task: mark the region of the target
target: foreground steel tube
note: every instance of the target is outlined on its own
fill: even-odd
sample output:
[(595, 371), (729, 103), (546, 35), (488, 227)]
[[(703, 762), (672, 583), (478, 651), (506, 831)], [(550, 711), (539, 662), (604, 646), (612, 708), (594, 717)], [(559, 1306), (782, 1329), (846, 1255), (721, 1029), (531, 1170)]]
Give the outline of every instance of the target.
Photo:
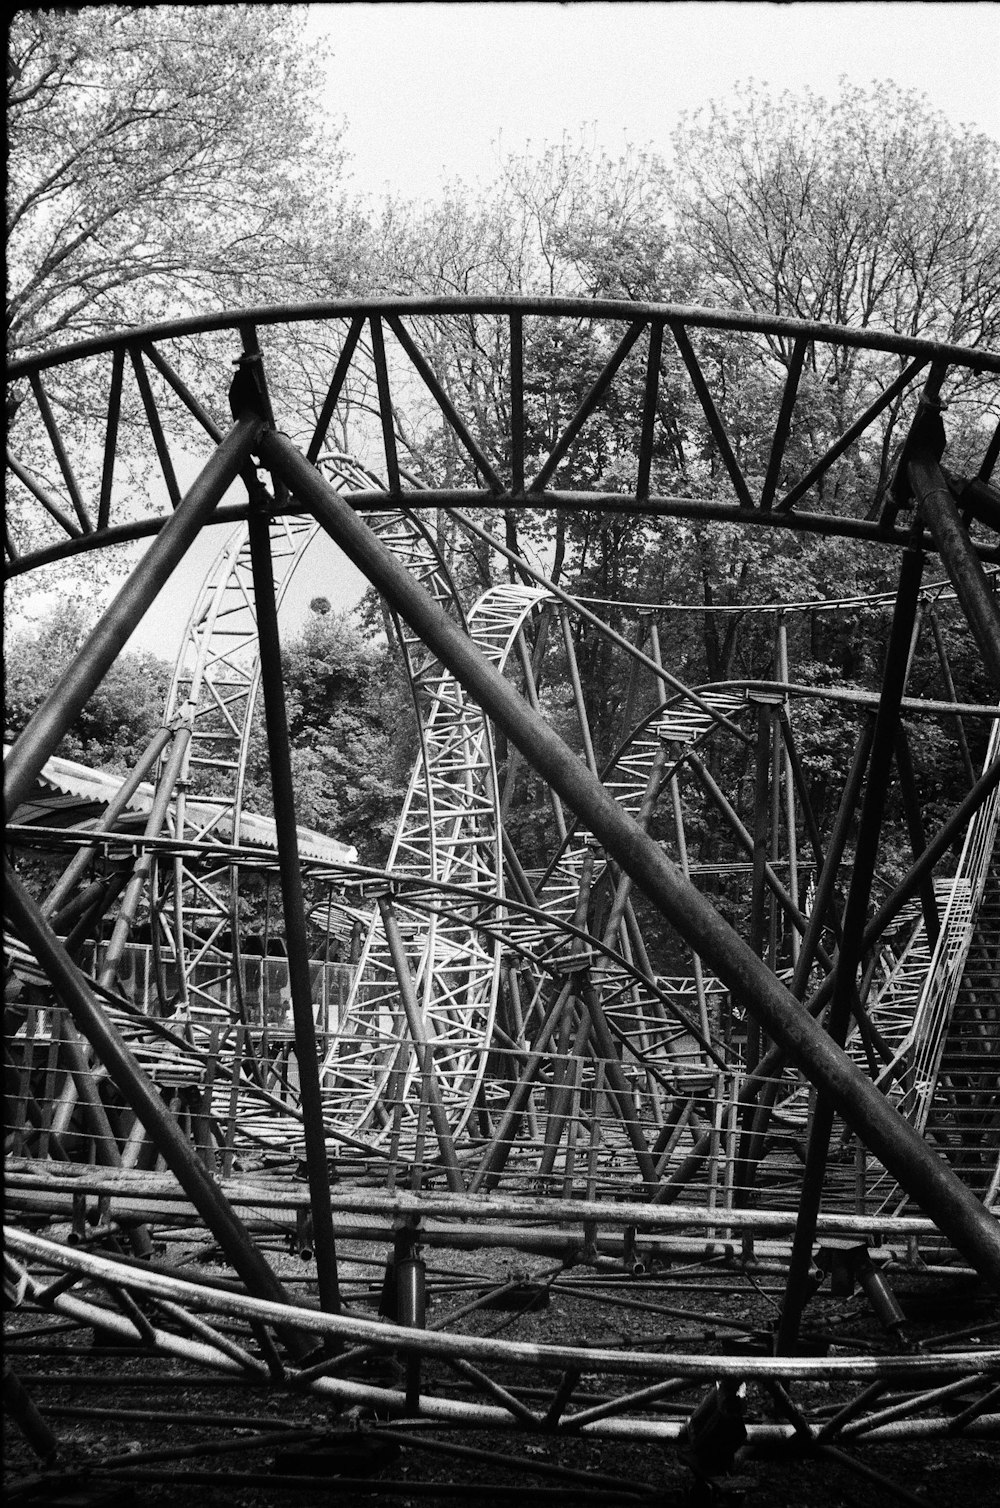
[(249, 526), (270, 763), (292, 1007), (317, 1261), (320, 1303), (324, 1309), (339, 1311), (341, 1305), (330, 1201), (329, 1180), (314, 1017), (313, 1012), (303, 892), (297, 840), (297, 830), (272, 565), (267, 521), (257, 506), (250, 515)]
[(620, 807), (542, 718), (537, 716), (372, 533), (343, 498), (313, 469), (287, 437), (268, 431), (257, 447), (263, 461), (305, 502), (326, 531), (472, 695), (539, 772), (588, 826), (612, 857), (656, 905), (795, 1064), (828, 1095), (846, 1122), (980, 1273), (1000, 1288), (1000, 1224), (811, 1018), (789, 992), (658, 847)]
[[(128, 1274), (128, 1289), (182, 1304), (187, 1310), (280, 1326), (286, 1319), (353, 1342), (410, 1351), (428, 1359), (458, 1358), (474, 1362), (527, 1364), (553, 1373), (573, 1366), (623, 1377), (774, 1378), (829, 1380), (897, 1379), (909, 1383), (961, 1371), (993, 1377), (1000, 1362), (999, 1348), (958, 1350), (946, 1353), (833, 1356), (696, 1355), (665, 1350), (621, 1350), (610, 1347), (511, 1340), (503, 1337), (412, 1328), (394, 1321), (370, 1319), (353, 1312), (333, 1314), (297, 1306), (287, 1307), (250, 1295), (197, 1284), (137, 1265)], [(79, 1248), (65, 1249), (42, 1236), (4, 1226), (5, 1245), (14, 1259), (24, 1263), (49, 1261), (100, 1284), (121, 1283), (121, 1266), (104, 1256)], [(363, 1396), (363, 1390), (352, 1380), (346, 1384)]]

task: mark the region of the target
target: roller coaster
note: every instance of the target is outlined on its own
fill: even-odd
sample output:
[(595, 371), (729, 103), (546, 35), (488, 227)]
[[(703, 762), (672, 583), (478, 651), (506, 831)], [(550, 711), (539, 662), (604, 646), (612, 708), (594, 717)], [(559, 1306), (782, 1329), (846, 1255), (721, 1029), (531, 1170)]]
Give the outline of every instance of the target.
[[(662, 1442), (708, 1480), (740, 1449), (814, 1453), (866, 1473), (862, 1444), (996, 1436), (1000, 1259), (1000, 657), (997, 355), (886, 334), (655, 304), (440, 299), (285, 307), (177, 322), (78, 344), (10, 367), (7, 576), (33, 579), (94, 552), (143, 541), (145, 551), (75, 659), (7, 754), (5, 1242), (12, 1340), (28, 1315), (43, 1315), (189, 1365), (361, 1410), (374, 1432), (402, 1420), (526, 1434)], [(410, 685), (418, 749), (388, 861), (376, 870), (296, 821), (277, 611), (319, 535), (329, 537), (369, 580)], [(496, 521), (540, 512), (649, 519), (778, 542), (820, 536), (891, 562), (894, 590), (843, 602), (785, 599), (727, 605), (767, 644), (771, 675), (686, 685), (671, 657), (688, 604), (584, 600), (502, 540)], [(186, 627), (160, 730), (86, 823), (55, 825), (38, 808), (63, 738), (194, 541), (215, 524), (228, 529)], [(535, 456), (529, 331), (583, 326), (605, 353), (587, 392)], [(502, 355), (506, 433), (486, 435), (434, 372), (434, 334), (447, 321), (473, 321)], [(712, 361), (718, 343), (753, 354), (773, 419), (762, 451), (743, 446)], [(574, 487), (574, 456), (627, 375), (636, 395), (612, 491)], [(454, 456), (444, 485), (401, 464), (394, 394), (424, 394)], [(914, 780), (910, 745), (930, 726), (948, 732), (966, 775), (942, 814)], [(848, 683), (814, 658), (817, 619), (885, 646), (872, 684)], [(282, 949), (253, 953), (242, 922), (250, 890), (280, 894)], [(265, 717), (274, 817), (247, 811), (247, 770), (258, 701)], [(697, 476), (661, 446), (666, 385), (685, 387)], [(47, 1463), (59, 1446), (21, 1381), (5, 1380), (5, 1405)], [(623, 1309), (647, 1323), (606, 1344), (538, 1317), (561, 1294), (601, 1337)], [(850, 367), (860, 398), (818, 439), (815, 389)], [(617, 710), (599, 737), (579, 657), (596, 649)], [(472, 603), (450, 569), (456, 539), (489, 561), (492, 584)], [(837, 723), (841, 740), (820, 808), (803, 750)], [(290, 331), (320, 356), (305, 410), (284, 343)], [(980, 668), (983, 702), (958, 701), (947, 643)], [(162, 476), (162, 507), (131, 480), (136, 453)], [(521, 1332), (498, 1337), (487, 1321), (499, 1306), (520, 1314)], [(908, 685), (918, 647), (936, 664), (936, 684)], [(447, 1260), (478, 1254), (456, 1300)], [(941, 1324), (956, 1290), (972, 1305), (967, 1325)], [(904, 815), (905, 855), (884, 820), (893, 802)], [(304, 1283), (273, 1256), (300, 1255)], [(330, 446), (355, 424), (353, 455)], [(85, 421), (65, 395), (91, 394)]]

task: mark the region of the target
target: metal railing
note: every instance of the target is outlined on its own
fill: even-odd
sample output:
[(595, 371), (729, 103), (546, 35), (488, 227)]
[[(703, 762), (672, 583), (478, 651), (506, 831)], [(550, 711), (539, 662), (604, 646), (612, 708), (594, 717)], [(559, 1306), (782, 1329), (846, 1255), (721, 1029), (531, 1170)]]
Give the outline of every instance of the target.
[[(1000, 788), (994, 790), (970, 822), (924, 985), (917, 1002), (912, 1029), (898, 1056), (908, 1062), (909, 1089), (899, 1107), (920, 1131), (925, 1129), (932, 1105), (950, 1025), (995, 850), (1000, 822)], [(986, 755), (985, 769), (1000, 755), (1000, 720), (994, 724)]]

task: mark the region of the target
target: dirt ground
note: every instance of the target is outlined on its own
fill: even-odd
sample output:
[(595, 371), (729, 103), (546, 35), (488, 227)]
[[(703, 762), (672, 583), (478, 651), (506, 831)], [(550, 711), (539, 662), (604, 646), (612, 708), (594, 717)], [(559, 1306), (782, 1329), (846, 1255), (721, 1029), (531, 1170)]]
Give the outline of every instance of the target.
[[(114, 1344), (96, 1344), (90, 1330), (21, 1309), (7, 1315), (4, 1364), (14, 1369), (60, 1441), (59, 1471), (50, 1474), (4, 1411), (4, 1476), (8, 1504), (54, 1508), (267, 1508), (278, 1503), (295, 1508), (369, 1508), (375, 1503), (426, 1508), (450, 1505), (651, 1503), (664, 1508), (711, 1504), (764, 1508), (869, 1508), (908, 1499), (938, 1508), (978, 1508), (1000, 1502), (1000, 1442), (991, 1439), (917, 1440), (852, 1449), (852, 1466), (837, 1458), (741, 1451), (728, 1472), (701, 1482), (670, 1445), (501, 1430), (455, 1429), (421, 1419), (379, 1420), (359, 1409), (338, 1410), (314, 1395), (298, 1396), (264, 1385), (198, 1374), (189, 1364)], [(751, 1306), (764, 1300), (746, 1291), (670, 1295), (692, 1318), (674, 1317), (665, 1336), (663, 1318), (628, 1306), (629, 1295), (662, 1300), (663, 1287), (637, 1285), (626, 1290), (626, 1305), (597, 1304), (556, 1289), (547, 1308), (529, 1315), (479, 1315), (477, 1333), (516, 1335), (518, 1339), (604, 1343), (660, 1341), (676, 1345), (704, 1330), (705, 1314), (756, 1319)], [(503, 1280), (503, 1258), (433, 1257), (428, 1269), (446, 1304), (449, 1276), (459, 1285), (488, 1263)], [(996, 1309), (979, 1293), (942, 1305), (941, 1325), (989, 1323)], [(828, 1327), (848, 1325), (853, 1336), (872, 1321), (858, 1298), (825, 1302), (818, 1317)], [(429, 1393), (456, 1380), (443, 1364), (425, 1362), (422, 1383)], [(357, 1270), (364, 1288), (375, 1290), (378, 1267), (373, 1257)], [(390, 1382), (380, 1361), (372, 1382)], [(286, 1274), (306, 1274), (286, 1261)]]

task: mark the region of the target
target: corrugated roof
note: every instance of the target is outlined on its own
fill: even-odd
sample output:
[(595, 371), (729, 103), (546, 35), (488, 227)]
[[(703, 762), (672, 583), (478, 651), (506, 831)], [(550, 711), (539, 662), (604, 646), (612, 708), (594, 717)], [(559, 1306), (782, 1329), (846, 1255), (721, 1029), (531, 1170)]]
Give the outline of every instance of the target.
[[(76, 761), (53, 755), (45, 764), (38, 781), (52, 790), (85, 802), (109, 804), (125, 782), (125, 777), (90, 768)], [(272, 818), (246, 812), (241, 813), (239, 834), (234, 836), (226, 807), (222, 804), (187, 797), (184, 807), (187, 825), (215, 834), (226, 841), (277, 848), (276, 827)], [(297, 830), (301, 856), (328, 862), (355, 864), (358, 858), (357, 849), (305, 826), (299, 826)], [(139, 813), (148, 813), (153, 805), (154, 787), (150, 782), (141, 782), (127, 804), (129, 810)], [(5, 759), (10, 746), (4, 745)]]

